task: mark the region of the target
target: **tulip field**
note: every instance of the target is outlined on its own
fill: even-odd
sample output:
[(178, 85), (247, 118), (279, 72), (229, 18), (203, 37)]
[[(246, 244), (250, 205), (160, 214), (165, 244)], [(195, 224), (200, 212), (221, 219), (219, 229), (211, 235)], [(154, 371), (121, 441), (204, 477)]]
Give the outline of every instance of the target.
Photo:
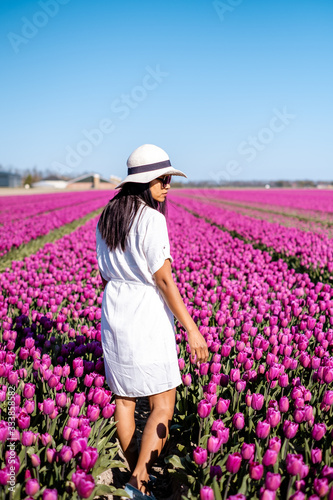
[[(174, 189), (168, 195), (168, 225), (174, 278), (188, 310), (207, 341), (210, 353), (208, 362), (198, 366), (190, 361), (187, 333), (175, 320), (175, 333), (183, 384), (177, 388), (177, 403), (170, 438), (175, 453), (164, 459), (175, 489), (186, 491), (182, 498), (206, 500), (286, 500), (333, 500), (333, 242), (331, 233), (333, 210), (333, 191), (239, 191)], [(105, 469), (125, 467), (117, 458), (113, 396), (105, 381), (100, 326), (100, 307), (103, 295), (95, 253), (95, 232), (98, 216), (94, 216), (71, 233), (46, 244), (27, 257), (13, 261), (0, 277), (0, 499), (90, 499), (124, 495), (114, 485), (98, 485), (98, 477)], [(15, 242), (15, 223), (24, 217), (15, 207), (18, 201), (8, 197), (6, 205), (0, 204), (1, 251), (8, 252), (15, 243), (19, 252), (24, 243), (58, 227), (52, 220), (54, 209), (58, 212), (73, 203), (72, 214), (63, 223), (93, 212), (107, 202), (110, 193), (87, 192), (72, 200), (53, 195), (51, 211), (46, 194), (39, 207), (37, 195), (28, 195), (24, 219), (31, 222)], [(34, 234), (30, 229), (42, 214), (45, 228), (36, 223)], [(154, 493), (157, 499), (163, 498), (156, 482)], [(4, 230), (12, 225), (13, 232)]]

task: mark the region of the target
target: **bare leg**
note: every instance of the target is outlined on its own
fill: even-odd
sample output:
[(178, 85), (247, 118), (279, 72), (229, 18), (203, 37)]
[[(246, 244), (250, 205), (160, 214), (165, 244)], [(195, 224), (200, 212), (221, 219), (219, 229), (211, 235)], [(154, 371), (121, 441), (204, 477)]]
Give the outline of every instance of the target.
[(115, 396), (116, 405), (115, 416), (117, 431), (117, 435), (122, 449), (129, 466), (131, 473), (134, 469), (138, 459), (138, 449), (135, 430), (135, 421), (134, 416), (136, 400), (135, 398)]
[(149, 472), (153, 464), (157, 459), (166, 441), (168, 434), (174, 411), (176, 388), (156, 395), (149, 396), (149, 401), (151, 412), (144, 429), (138, 461), (130, 479), (129, 483), (143, 492), (146, 492), (145, 484), (147, 483)]

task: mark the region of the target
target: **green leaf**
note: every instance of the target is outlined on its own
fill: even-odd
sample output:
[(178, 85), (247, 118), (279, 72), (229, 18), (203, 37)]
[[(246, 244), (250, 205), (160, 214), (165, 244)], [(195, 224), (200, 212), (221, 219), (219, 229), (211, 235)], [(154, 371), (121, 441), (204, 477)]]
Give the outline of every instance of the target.
[(179, 468), (184, 469), (184, 467), (179, 456), (175, 455), (174, 455), (167, 457), (164, 459), (165, 463), (169, 463), (173, 465), (175, 468)]
[(213, 488), (215, 499), (216, 500), (222, 500), (222, 498), (219, 485), (217, 481), (216, 477), (214, 477), (213, 484)]

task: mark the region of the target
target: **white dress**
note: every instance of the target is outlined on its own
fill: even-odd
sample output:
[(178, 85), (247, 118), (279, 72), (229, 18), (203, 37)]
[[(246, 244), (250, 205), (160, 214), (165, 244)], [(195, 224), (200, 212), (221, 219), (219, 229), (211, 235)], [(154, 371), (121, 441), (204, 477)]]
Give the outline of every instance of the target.
[(156, 210), (144, 205), (136, 215), (128, 237), (125, 252), (119, 248), (110, 252), (97, 227), (96, 235), (98, 267), (102, 276), (108, 282), (105, 288), (102, 304), (101, 333), (106, 379), (112, 392), (118, 396), (139, 397), (157, 394), (178, 386), (181, 382), (175, 340), (174, 316), (162, 297), (153, 279), (153, 274), (162, 267), (166, 259), (172, 260), (165, 216)]

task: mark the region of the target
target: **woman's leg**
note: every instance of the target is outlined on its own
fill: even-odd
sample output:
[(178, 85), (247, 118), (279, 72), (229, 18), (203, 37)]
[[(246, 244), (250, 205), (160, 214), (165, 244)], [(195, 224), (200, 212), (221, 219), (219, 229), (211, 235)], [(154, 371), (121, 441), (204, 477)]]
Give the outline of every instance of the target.
[(129, 482), (141, 491), (146, 492), (145, 484), (147, 484), (149, 472), (153, 464), (157, 459), (166, 441), (169, 432), (169, 428), (173, 417), (175, 401), (176, 389), (171, 390), (155, 395), (149, 397), (149, 401), (151, 412), (144, 429), (138, 461)]
[(114, 417), (116, 423), (118, 439), (122, 449), (131, 471), (132, 473), (138, 461), (138, 449), (136, 437), (136, 431), (134, 415), (136, 402), (135, 398), (115, 396), (116, 407)]

